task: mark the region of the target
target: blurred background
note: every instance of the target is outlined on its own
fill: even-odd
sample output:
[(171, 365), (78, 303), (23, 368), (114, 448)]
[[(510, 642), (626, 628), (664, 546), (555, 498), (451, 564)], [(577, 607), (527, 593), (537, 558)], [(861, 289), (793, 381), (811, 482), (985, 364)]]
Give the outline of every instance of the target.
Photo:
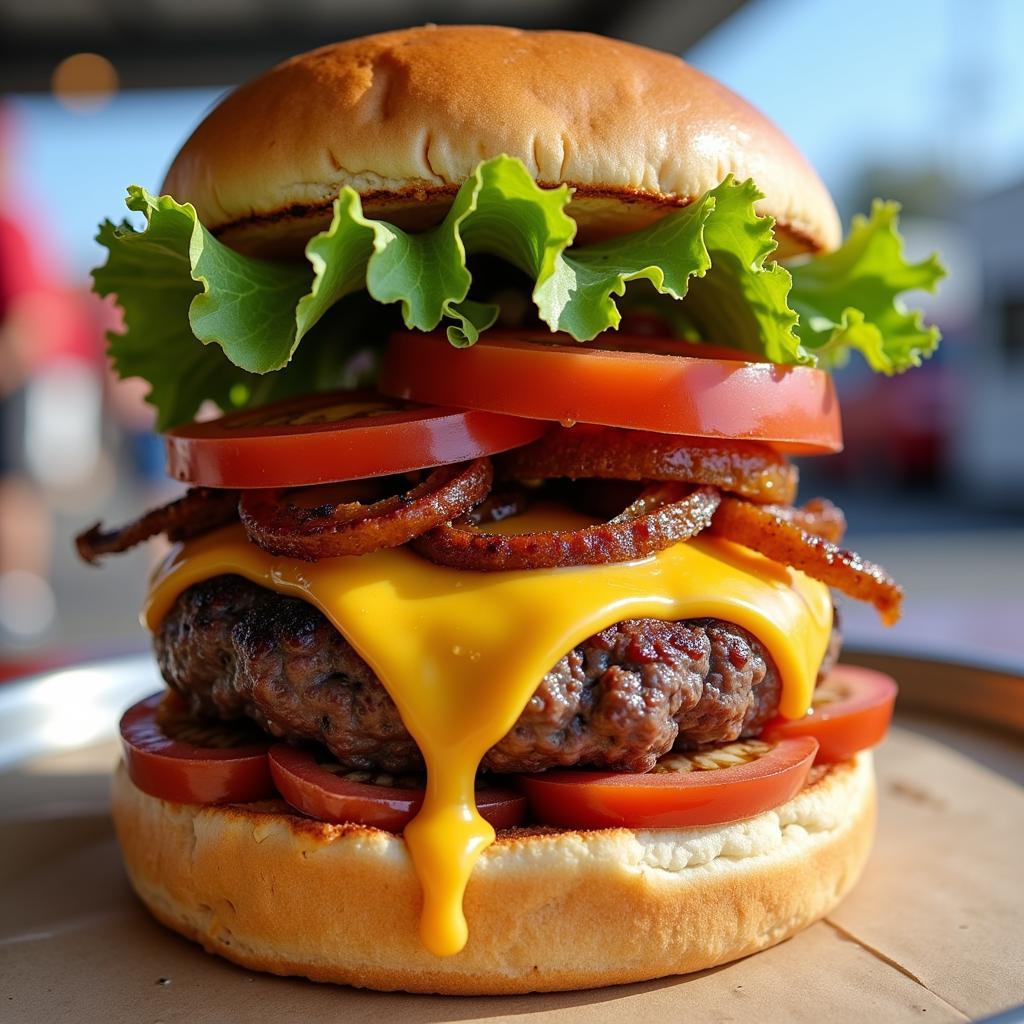
[(176, 493), (163, 476), (163, 453), (138, 381), (116, 382), (106, 368), (104, 332), (117, 324), (116, 311), (89, 294), (89, 272), (103, 257), (93, 238), (101, 218), (121, 219), (125, 186), (136, 182), (156, 191), (172, 154), (223, 91), (292, 53), (338, 39), (420, 22), (484, 22), (591, 30), (672, 51), (739, 91), (780, 124), (819, 169), (847, 221), (877, 196), (901, 200), (910, 256), (941, 250), (951, 276), (923, 305), (946, 336), (938, 355), (924, 367), (892, 380), (874, 377), (855, 362), (838, 375), (848, 447), (841, 457), (804, 463), (804, 498), (822, 490), (847, 509), (850, 546), (887, 566), (909, 589), (908, 614), (895, 631), (883, 632), (868, 609), (845, 604), (844, 624), (849, 643), (1024, 663), (1024, 80), (1024, 4), (1011, 0), (976, 0), (967, 16), (959, 0), (632, 0), (629, 4), (576, 0), (377, 0), (372, 4), (332, 0), (0, 0), (0, 672), (145, 644), (135, 616), (157, 544), (111, 560), (99, 572), (76, 561), (71, 536), (98, 518), (121, 520)]

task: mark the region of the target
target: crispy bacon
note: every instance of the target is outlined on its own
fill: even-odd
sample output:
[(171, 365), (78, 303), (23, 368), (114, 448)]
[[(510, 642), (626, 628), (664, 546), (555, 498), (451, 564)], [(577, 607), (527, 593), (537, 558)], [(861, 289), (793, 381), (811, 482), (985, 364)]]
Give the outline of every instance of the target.
[(677, 437), (650, 432), (578, 425), (571, 428), (554, 428), (536, 442), (502, 455), (497, 461), (499, 475), (519, 480), (544, 479), (552, 477), (601, 478), (634, 481), (669, 481), (711, 486), (756, 501), (787, 505), (794, 500), (798, 481), (797, 469), (770, 447), (752, 442)]
[(779, 505), (767, 505), (761, 507), (776, 517), (792, 524), (808, 533), (822, 538), (835, 544), (840, 543), (846, 531), (846, 521), (843, 510), (827, 499), (818, 496), (799, 507)]
[(775, 561), (794, 567), (854, 598), (872, 603), (887, 626), (895, 623), (900, 618), (903, 590), (884, 569), (802, 528), (797, 517), (783, 518), (773, 510), (729, 497), (723, 497), (714, 516), (712, 532), (748, 547)]
[(178, 499), (151, 511), (121, 527), (113, 530), (104, 530), (99, 522), (76, 537), (76, 547), (81, 559), (94, 565), (101, 556), (123, 552), (159, 534), (166, 534), (171, 541), (185, 540), (231, 523), (238, 518), (239, 495), (237, 491), (206, 488), (194, 488)]

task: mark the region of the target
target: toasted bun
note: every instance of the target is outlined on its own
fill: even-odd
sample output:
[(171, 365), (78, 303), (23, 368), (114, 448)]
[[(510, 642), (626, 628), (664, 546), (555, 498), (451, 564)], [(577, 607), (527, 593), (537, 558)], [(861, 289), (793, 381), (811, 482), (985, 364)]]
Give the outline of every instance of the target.
[(489, 26), (425, 27), (360, 38), (297, 56), (230, 94), (199, 126), (170, 167), (164, 190), (195, 205), (203, 222), (231, 246), (261, 255), (288, 255), (328, 223), (331, 204), (344, 185), (361, 193), (366, 211), (416, 229), (439, 219), (459, 186), (480, 160), (504, 153), (519, 158), (543, 185), (569, 183), (576, 191), (570, 208), (584, 240), (636, 229), (703, 194), (730, 174), (753, 179), (766, 195), (759, 208), (779, 221), (780, 254), (835, 248), (841, 233), (834, 202), (809, 164), (776, 127), (731, 91), (670, 55), (607, 38), (570, 32), (532, 32)]
[(386, 990), (459, 994), (502, 994), (586, 988), (689, 972), (727, 962), (775, 944), (827, 913), (857, 880), (871, 844), (875, 809), (874, 779), (870, 753), (827, 770), (788, 804), (745, 821), (720, 826), (674, 830), (509, 831), (484, 853), (472, 876), (464, 902), (471, 936), (464, 950), (451, 958), (436, 958), (424, 949), (418, 937), (419, 887), (401, 837), (367, 827), (327, 825), (283, 812), (280, 805), (209, 807), (168, 803), (140, 792), (120, 767), (113, 786), (114, 816), (130, 879), (145, 904), (161, 922), (226, 958), (252, 969)]

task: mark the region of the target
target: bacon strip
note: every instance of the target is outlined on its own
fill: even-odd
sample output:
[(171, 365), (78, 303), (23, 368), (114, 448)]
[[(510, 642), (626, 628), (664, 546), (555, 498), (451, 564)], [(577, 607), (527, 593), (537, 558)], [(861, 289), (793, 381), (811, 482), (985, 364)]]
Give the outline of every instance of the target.
[(808, 533), (822, 538), (835, 544), (840, 543), (846, 531), (846, 521), (844, 511), (827, 499), (818, 496), (799, 507), (776, 505), (767, 505), (761, 507), (776, 517), (797, 527)]
[(885, 570), (819, 536), (815, 536), (802, 529), (795, 515), (787, 520), (773, 510), (724, 496), (713, 518), (712, 532), (748, 547), (775, 561), (794, 567), (854, 598), (872, 603), (886, 625), (891, 625), (900, 619), (903, 591)]
[(798, 471), (782, 455), (767, 446), (751, 442), (678, 437), (650, 432), (579, 425), (569, 428), (554, 428), (536, 442), (504, 454), (497, 461), (500, 476), (527, 481), (555, 477), (682, 482), (716, 487), (755, 501), (790, 505), (796, 494)]
[(101, 556), (123, 552), (161, 533), (173, 541), (184, 540), (210, 531), (237, 520), (239, 495), (237, 491), (206, 488), (194, 488), (178, 499), (151, 511), (119, 528), (107, 531), (98, 522), (75, 538), (75, 542), (80, 558), (94, 565)]

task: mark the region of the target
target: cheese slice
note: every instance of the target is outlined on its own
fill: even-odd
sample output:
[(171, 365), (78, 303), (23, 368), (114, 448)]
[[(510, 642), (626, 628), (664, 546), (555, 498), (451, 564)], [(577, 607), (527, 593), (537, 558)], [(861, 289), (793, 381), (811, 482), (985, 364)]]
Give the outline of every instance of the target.
[[(510, 730), (545, 674), (570, 649), (593, 634), (623, 619), (648, 617), (666, 620), (717, 618), (740, 625), (765, 644), (782, 678), (781, 714), (795, 718), (805, 714), (831, 631), (832, 605), (826, 586), (730, 542), (700, 537), (636, 562), (547, 570), (477, 573), (436, 566), (405, 548), (311, 563), (270, 555), (249, 542), (241, 527), (228, 527), (175, 548), (155, 574), (142, 618), (153, 631), (186, 588), (220, 574), (235, 574), (280, 593), (302, 598), (318, 608), (364, 658), (389, 692), (427, 764), (427, 789), (421, 811), (405, 830), (407, 846), (423, 890), (421, 933), (425, 946), (436, 955), (454, 955), (464, 946), (469, 931), (461, 909), (464, 890), (477, 857), (494, 839), (493, 828), (476, 812), (473, 781), (483, 755)], [(592, 521), (564, 509), (542, 508), (495, 527), (516, 531), (577, 528)]]

